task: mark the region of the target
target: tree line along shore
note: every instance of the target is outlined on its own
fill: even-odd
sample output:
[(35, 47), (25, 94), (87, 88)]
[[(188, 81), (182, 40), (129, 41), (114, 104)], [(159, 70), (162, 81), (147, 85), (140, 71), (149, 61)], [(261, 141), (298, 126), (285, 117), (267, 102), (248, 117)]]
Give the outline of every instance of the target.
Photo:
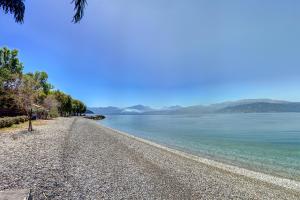
[(63, 92), (57, 89), (48, 81), (48, 74), (43, 71), (38, 71), (25, 73), (23, 64), (18, 57), (18, 50), (14, 49), (10, 49), (6, 47), (2, 47), (0, 50), (0, 128), (6, 127), (27, 121), (29, 121), (28, 130), (33, 131), (31, 119), (52, 119), (60, 116), (65, 117), (76, 115), (76, 116), (81, 115), (86, 112), (86, 105), (81, 101), (74, 98), (70, 95)]

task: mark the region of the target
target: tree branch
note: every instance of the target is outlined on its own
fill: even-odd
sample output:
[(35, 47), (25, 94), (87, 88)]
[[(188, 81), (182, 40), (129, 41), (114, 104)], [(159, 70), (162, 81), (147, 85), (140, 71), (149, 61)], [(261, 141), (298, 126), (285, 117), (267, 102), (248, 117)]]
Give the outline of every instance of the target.
[[(13, 14), (16, 22), (19, 23), (23, 23), (24, 19), (25, 10), (25, 6), (24, 1), (26, 0), (0, 0), (0, 9), (4, 9), (3, 10), (6, 14), (8, 13)], [(74, 23), (78, 23), (82, 18), (84, 14), (84, 10), (87, 4), (87, 0), (72, 0), (72, 5), (74, 2), (74, 9), (75, 13), (72, 20)]]
[(75, 4), (74, 11), (75, 11), (75, 15), (73, 17), (73, 21), (74, 23), (78, 23), (82, 18), (84, 14), (84, 10), (86, 5), (87, 5), (87, 0), (74, 0), (71, 2)]
[(24, 19), (25, 7), (24, 0), (0, 0), (0, 8), (2, 8), (3, 9), (5, 13), (9, 13), (13, 14), (16, 22), (19, 23), (23, 23)]

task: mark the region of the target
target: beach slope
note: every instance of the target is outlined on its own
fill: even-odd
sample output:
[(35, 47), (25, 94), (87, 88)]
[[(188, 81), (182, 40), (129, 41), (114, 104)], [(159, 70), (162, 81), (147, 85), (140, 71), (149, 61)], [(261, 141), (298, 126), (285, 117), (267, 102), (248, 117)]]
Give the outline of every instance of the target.
[(35, 199), (300, 199), (300, 191), (283, 187), (257, 179), (251, 178), (198, 161), (163, 148), (158, 145), (154, 145), (99, 125), (94, 121), (81, 118), (60, 118), (38, 128), (32, 133), (23, 132), (0, 135), (0, 190), (30, 188)]

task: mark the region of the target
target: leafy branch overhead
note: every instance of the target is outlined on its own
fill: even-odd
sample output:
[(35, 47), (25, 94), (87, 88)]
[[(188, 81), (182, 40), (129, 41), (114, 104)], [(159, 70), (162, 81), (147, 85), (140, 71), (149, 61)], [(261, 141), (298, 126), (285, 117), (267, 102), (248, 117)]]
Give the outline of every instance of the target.
[(74, 0), (71, 2), (75, 4), (74, 11), (75, 11), (75, 15), (73, 17), (73, 22), (78, 23), (82, 18), (84, 14), (84, 10), (86, 5), (87, 5), (87, 1), (85, 0)]
[(6, 14), (9, 13), (13, 14), (16, 22), (21, 23), (23, 23), (24, 18), (25, 8), (24, 0), (0, 0), (0, 8), (3, 9)]
[[(14, 15), (15, 21), (18, 23), (22, 23), (24, 22), (25, 8), (25, 0), (0, 0), (0, 9), (1, 9), (7, 14), (9, 13)], [(72, 4), (74, 4), (74, 9), (75, 13), (73, 17), (73, 21), (74, 23), (78, 23), (82, 18), (84, 14), (84, 10), (86, 5), (87, 5), (87, 0), (72, 0)]]

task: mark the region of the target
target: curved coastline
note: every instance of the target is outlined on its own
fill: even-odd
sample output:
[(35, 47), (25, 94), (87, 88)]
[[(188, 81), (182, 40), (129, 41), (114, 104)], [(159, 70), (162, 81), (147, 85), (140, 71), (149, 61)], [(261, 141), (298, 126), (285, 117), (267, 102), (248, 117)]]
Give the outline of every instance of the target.
[(274, 176), (260, 172), (258, 172), (247, 169), (232, 165), (227, 164), (217, 161), (202, 157), (191, 154), (171, 148), (162, 145), (139, 137), (137, 137), (126, 132), (111, 128), (101, 124), (97, 123), (98, 125), (110, 130), (114, 132), (143, 143), (177, 155), (190, 160), (213, 167), (229, 172), (234, 174), (243, 176), (265, 182), (271, 184), (289, 189), (295, 190), (299, 192), (300, 190), (300, 182), (293, 180), (288, 179)]
[(54, 199), (170, 199), (174, 200), (193, 199), (300, 199), (300, 191), (291, 185), (281, 187), (284, 182), (280, 184), (267, 183), (264, 179), (251, 178), (236, 173), (236, 167), (232, 174), (229, 170), (224, 170), (214, 162), (171, 149), (140, 138), (135, 137), (129, 134), (102, 126), (95, 121), (78, 117), (73, 118), (61, 118), (54, 120), (43, 126), (36, 127), (34, 133), (21, 132), (17, 131), (10, 134), (0, 134), (0, 169), (4, 176), (0, 180), (0, 190), (12, 190), (18, 188), (31, 188), (33, 199), (44, 199), (45, 195)]

